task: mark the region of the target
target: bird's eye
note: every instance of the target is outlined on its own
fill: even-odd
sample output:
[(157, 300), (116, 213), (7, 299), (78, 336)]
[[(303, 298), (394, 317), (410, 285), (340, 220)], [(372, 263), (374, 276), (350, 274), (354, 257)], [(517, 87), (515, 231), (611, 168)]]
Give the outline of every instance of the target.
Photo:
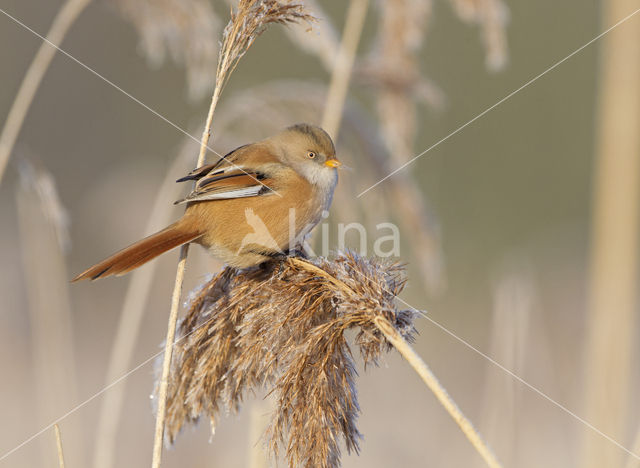
[(316, 157), (316, 153), (312, 151), (309, 151), (307, 154), (308, 158), (313, 159)]

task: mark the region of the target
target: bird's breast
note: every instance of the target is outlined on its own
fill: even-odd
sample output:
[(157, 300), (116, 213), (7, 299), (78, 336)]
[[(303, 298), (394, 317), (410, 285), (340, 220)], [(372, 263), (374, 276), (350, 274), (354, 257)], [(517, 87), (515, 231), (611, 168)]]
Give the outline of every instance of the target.
[(302, 183), (281, 187), (273, 193), (252, 197), (234, 199), (199, 202), (189, 206), (184, 219), (204, 235), (197, 241), (209, 250), (212, 255), (233, 266), (246, 267), (265, 261), (271, 256), (286, 252), (302, 239), (322, 218), (323, 211), (327, 209), (331, 201), (326, 192), (308, 183)]

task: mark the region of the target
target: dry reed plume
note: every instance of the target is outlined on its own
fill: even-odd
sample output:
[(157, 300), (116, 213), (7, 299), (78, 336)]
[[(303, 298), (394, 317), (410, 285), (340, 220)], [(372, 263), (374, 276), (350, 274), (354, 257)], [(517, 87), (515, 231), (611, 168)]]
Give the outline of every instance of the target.
[(276, 0), (239, 0), (237, 10), (231, 12), (231, 19), (224, 29), (222, 47), (216, 75), (216, 88), (223, 88), (230, 74), (258, 36), (271, 24), (287, 24), (298, 23), (302, 21), (310, 22), (315, 20), (314, 16), (309, 15), (301, 3), (293, 2), (287, 3)]
[(302, 21), (312, 22), (314, 18), (306, 12), (302, 4), (293, 2), (287, 3), (282, 3), (277, 0), (240, 0), (236, 10), (231, 9), (231, 18), (223, 32), (221, 49), (218, 58), (216, 73), (216, 84), (213, 94), (201, 141), (201, 146), (197, 162), (197, 166), (203, 165), (211, 132), (213, 115), (221, 93), (230, 75), (234, 70), (240, 60), (260, 34), (271, 24), (293, 24)]
[[(420, 71), (419, 54), (423, 44), (432, 10), (430, 1), (416, 0), (403, 0), (395, 2), (377, 2), (379, 13), (377, 34), (372, 51), (367, 59), (361, 63), (358, 74), (360, 79), (375, 89), (375, 101), (380, 129), (388, 157), (381, 161), (383, 177), (403, 165), (415, 155), (414, 148), (417, 124), (417, 102), (427, 103), (436, 108), (442, 107), (443, 95)], [(392, 206), (397, 207), (398, 219), (412, 246), (420, 246), (414, 249), (416, 265), (420, 269), (426, 286), (433, 291), (439, 291), (444, 283), (444, 262), (441, 253), (439, 231), (432, 228), (436, 223), (418, 186), (408, 173), (402, 172), (390, 180), (389, 190)], [(372, 194), (360, 193), (366, 197)], [(413, 200), (404, 204), (403, 200)]]
[[(196, 167), (203, 165), (208, 147), (214, 113), (222, 91), (230, 75), (246, 52), (256, 39), (266, 28), (269, 24), (291, 24), (302, 20), (310, 21), (314, 18), (306, 13), (302, 5), (294, 2), (281, 3), (276, 0), (240, 0), (236, 10), (231, 10), (231, 18), (224, 30), (216, 74), (216, 83), (202, 135)], [(158, 409), (156, 417), (152, 465), (155, 468), (160, 466), (162, 455), (162, 448), (165, 424), (166, 401), (178, 312), (188, 253), (188, 243), (181, 247), (174, 286), (172, 294), (161, 377), (158, 387)]]
[[(421, 73), (419, 60), (432, 14), (432, 2), (428, 0), (401, 0), (392, 2), (378, 2), (379, 12), (379, 26), (372, 54), (359, 67), (359, 79), (374, 87), (380, 126), (390, 159), (382, 165), (385, 176), (405, 164), (416, 155), (415, 144), (417, 125), (417, 103), (428, 104), (436, 108), (441, 107), (445, 99), (440, 90)], [(429, 206), (413, 178), (407, 172), (400, 172), (389, 181), (390, 195), (399, 211), (398, 217), (411, 244), (418, 247), (413, 252), (425, 281), (425, 285), (436, 291), (445, 285), (443, 259), (438, 254), (440, 250), (440, 238), (433, 226), (436, 222), (430, 214)], [(483, 29), (488, 68), (498, 70), (506, 64), (507, 55), (505, 27), (508, 16), (506, 7), (501, 0), (452, 0), (460, 17), (465, 21), (479, 24)], [(360, 194), (366, 196), (370, 187)], [(403, 203), (404, 200), (413, 200), (411, 204)]]
[(509, 19), (509, 10), (505, 3), (501, 0), (451, 0), (459, 17), (464, 21), (471, 24), (477, 24), (481, 28), (482, 38), (485, 47), (486, 55), (485, 63), (487, 68), (492, 71), (497, 71), (502, 69), (506, 65), (508, 58), (508, 49), (506, 35), (506, 29)]
[(360, 76), (376, 89), (376, 102), (381, 129), (389, 149), (393, 166), (403, 164), (412, 156), (417, 124), (416, 100), (425, 100), (438, 108), (442, 99), (422, 76), (419, 67), (419, 53), (422, 47), (426, 33), (428, 21), (431, 15), (431, 2), (420, 0), (402, 0), (395, 2), (379, 2), (378, 32), (372, 53), (360, 69)]
[(410, 339), (414, 336), (414, 310), (397, 310), (395, 299), (405, 285), (404, 268), (397, 264), (388, 264), (345, 253), (330, 261), (322, 257), (305, 266), (298, 258), (275, 261), (262, 267), (244, 271), (227, 268), (201, 288), (192, 299), (189, 311), (181, 323), (171, 375), (167, 409), (166, 437), (171, 443), (185, 424), (207, 416), (214, 430), (216, 417), (221, 410), (237, 410), (247, 394), (264, 387), (274, 393), (277, 403), (266, 437), (272, 454), (284, 453), (290, 466), (334, 467), (339, 465), (340, 454), (339, 440), (343, 440), (348, 451), (358, 452), (360, 435), (355, 424), (359, 409), (354, 379), (356, 375), (351, 349), (345, 336), (347, 330), (357, 329), (354, 341), (366, 364), (376, 363), (382, 352), (392, 348), (375, 322), (379, 317), (392, 324), (403, 337)]

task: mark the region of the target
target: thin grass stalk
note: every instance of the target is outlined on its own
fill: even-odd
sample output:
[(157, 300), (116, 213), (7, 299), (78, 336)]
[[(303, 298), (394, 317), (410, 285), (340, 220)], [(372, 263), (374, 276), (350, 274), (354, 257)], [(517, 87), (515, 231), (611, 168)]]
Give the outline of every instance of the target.
[[(179, 309), (180, 300), (186, 267), (186, 263), (190, 244), (186, 244), (181, 247), (172, 297), (163, 360), (162, 375), (157, 393), (158, 401), (156, 423), (155, 428), (152, 467), (157, 468), (161, 465), (164, 431), (164, 424), (166, 416), (166, 405), (168, 385), (168, 379), (171, 367), (171, 362)], [(210, 137), (214, 112), (218, 102), (220, 94), (225, 82), (225, 77), (218, 76), (202, 136), (196, 167), (203, 166)], [(226, 66), (227, 56), (221, 59), (222, 66)]]
[[(164, 424), (166, 416), (166, 405), (169, 376), (179, 309), (180, 300), (186, 267), (186, 262), (190, 244), (186, 244), (181, 247), (172, 297), (163, 360), (162, 374), (157, 395), (158, 401), (152, 464), (152, 468), (157, 468), (161, 465), (164, 431)], [(216, 83), (202, 136), (196, 167), (203, 165), (211, 133), (213, 117), (225, 79), (218, 77)], [(221, 61), (223, 67), (226, 67), (227, 58), (223, 57)]]
[[(589, 304), (585, 346), (585, 390), (586, 419), (604, 433), (616, 440), (628, 440), (629, 411), (632, 367), (634, 360), (634, 340), (637, 336), (638, 248), (640, 201), (640, 74), (640, 23), (631, 21), (602, 39), (598, 121), (595, 165), (594, 170), (594, 192), (590, 251)], [(589, 468), (623, 466), (623, 452), (615, 446), (594, 438), (590, 431), (585, 431), (582, 465)], [(603, 3), (605, 21), (609, 25), (638, 7), (635, 0), (612, 0)]]
[(17, 94), (10, 109), (0, 136), (0, 183), (6, 168), (9, 158), (12, 152), (28, 111), (41, 82), (57, 50), (50, 44), (58, 45), (62, 42), (69, 29), (91, 0), (67, 0), (55, 17), (46, 36), (46, 40), (42, 42), (22, 81)]
[(381, 317), (376, 317), (375, 322), (377, 326), (387, 339), (418, 374), (459, 427), (467, 438), (489, 467), (494, 468), (499, 468), (502, 466), (486, 443), (470, 422), (464, 415), (427, 365), (407, 342), (387, 320)]
[(54, 430), (56, 441), (59, 468), (65, 468), (65, 463), (62, 443), (60, 430), (58, 425), (56, 423), (54, 426)]
[[(456, 423), (473, 446), (490, 468), (500, 468), (501, 465), (487, 444), (472, 424), (465, 416), (427, 365), (409, 344), (391, 324), (388, 320), (381, 316), (376, 316), (373, 320), (380, 331), (384, 334), (387, 339), (417, 373)], [(323, 277), (347, 294), (355, 295), (354, 291), (344, 283), (313, 264), (296, 258), (290, 260), (297, 265)]]
[[(181, 247), (172, 297), (163, 359), (162, 374), (157, 395), (158, 401), (153, 450), (152, 467), (158, 468), (161, 463), (164, 433), (164, 424), (166, 416), (166, 406), (168, 383), (176, 331), (180, 300), (186, 267), (189, 248), (189, 243)], [(218, 79), (216, 84), (202, 136), (196, 167), (201, 166), (204, 162), (207, 148), (211, 133), (211, 128), (214, 112), (218, 102), (221, 90), (224, 84)]]
[[(127, 371), (136, 345), (149, 294), (158, 263), (152, 261), (147, 267), (134, 270), (128, 286), (111, 352), (106, 378), (107, 385), (116, 380)], [(122, 411), (126, 382), (123, 381), (108, 392), (102, 402), (96, 435), (96, 446), (93, 464), (94, 468), (109, 468), (114, 465), (115, 451), (118, 424)], [(173, 209), (172, 201), (178, 198), (181, 188), (174, 180), (183, 172), (184, 162), (194, 146), (189, 139), (169, 170), (159, 189), (145, 232), (150, 233), (156, 231), (169, 223)]]
[[(181, 247), (172, 297), (163, 360), (162, 374), (157, 395), (158, 401), (154, 440), (152, 467), (157, 468), (161, 465), (164, 431), (164, 424), (166, 416), (166, 405), (168, 385), (168, 379), (171, 367), (171, 362), (179, 309), (180, 300), (186, 267), (186, 262), (190, 244), (186, 244)], [(200, 148), (196, 167), (203, 165), (211, 133), (211, 128), (214, 114), (224, 82), (217, 79), (201, 140)]]
[[(197, 163), (197, 167), (203, 165), (211, 133), (213, 117), (220, 95), (230, 75), (235, 69), (239, 61), (268, 24), (273, 23), (285, 24), (302, 20), (308, 21), (312, 18), (305, 13), (301, 5), (292, 3), (280, 4), (276, 2), (263, 2), (256, 0), (239, 0), (237, 12), (231, 12), (231, 19), (224, 31), (216, 76), (216, 84), (203, 131)], [(174, 344), (180, 300), (189, 248), (189, 244), (185, 244), (181, 248), (172, 297), (161, 376), (157, 393), (157, 410), (152, 463), (152, 468), (159, 468), (161, 462), (166, 414), (168, 383)], [(266, 11), (254, 7), (266, 7)]]
[(216, 86), (212, 98), (205, 125), (201, 139), (201, 144), (197, 161), (196, 167), (203, 165), (205, 158), (208, 145), (211, 135), (211, 130), (214, 112), (220, 97), (221, 89), (222, 86)]
[(170, 313), (163, 360), (162, 375), (158, 391), (158, 402), (154, 441), (152, 464), (152, 468), (158, 468), (161, 463), (163, 445), (164, 429), (164, 425), (166, 414), (166, 407), (168, 383), (168, 379), (171, 363), (179, 306), (187, 259), (190, 244), (186, 244), (181, 247), (174, 288), (172, 295)]
[(335, 61), (322, 122), (322, 126), (332, 137), (337, 142), (339, 129), (342, 118), (345, 101), (354, 63), (368, 8), (369, 0), (352, 0), (349, 5), (341, 43)]

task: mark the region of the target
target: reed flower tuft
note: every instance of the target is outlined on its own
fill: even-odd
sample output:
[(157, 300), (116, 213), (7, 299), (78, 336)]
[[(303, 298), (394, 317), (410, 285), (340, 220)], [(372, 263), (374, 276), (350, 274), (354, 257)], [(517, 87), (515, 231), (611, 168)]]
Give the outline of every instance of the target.
[(307, 13), (303, 4), (296, 2), (285, 2), (277, 0), (239, 0), (237, 8), (231, 11), (231, 18), (223, 32), (222, 45), (219, 58), (216, 76), (217, 81), (216, 88), (222, 89), (229, 75), (235, 68), (237, 64), (256, 39), (271, 24), (282, 24), (286, 25), (305, 21), (309, 23), (316, 20), (313, 16)]
[[(290, 466), (335, 467), (339, 465), (341, 439), (349, 452), (358, 452), (361, 436), (355, 424), (359, 411), (355, 381), (356, 374), (351, 347), (358, 348), (366, 364), (376, 363), (382, 352), (392, 347), (374, 323), (376, 319), (384, 318), (407, 340), (415, 335), (414, 310), (397, 310), (395, 299), (405, 285), (404, 266), (366, 258), (347, 252), (331, 260), (319, 258), (312, 261), (290, 258), (274, 261), (256, 268), (240, 271), (228, 267), (202, 287), (193, 297), (187, 314), (180, 324), (170, 380), (167, 405), (166, 436), (171, 443), (185, 424), (207, 415), (214, 431), (216, 415), (222, 410), (237, 410), (246, 394), (265, 388), (275, 396), (276, 406), (266, 433), (266, 443), (274, 456), (285, 455)], [(355, 330), (355, 337), (351, 346), (344, 334), (349, 330)]]
[(507, 65), (508, 59), (508, 48), (507, 44), (506, 31), (509, 20), (509, 10), (506, 4), (503, 0), (449, 0), (455, 8), (459, 18), (469, 24), (476, 24), (480, 27), (483, 41), (486, 52), (486, 65), (489, 70), (494, 71), (500, 71)]

